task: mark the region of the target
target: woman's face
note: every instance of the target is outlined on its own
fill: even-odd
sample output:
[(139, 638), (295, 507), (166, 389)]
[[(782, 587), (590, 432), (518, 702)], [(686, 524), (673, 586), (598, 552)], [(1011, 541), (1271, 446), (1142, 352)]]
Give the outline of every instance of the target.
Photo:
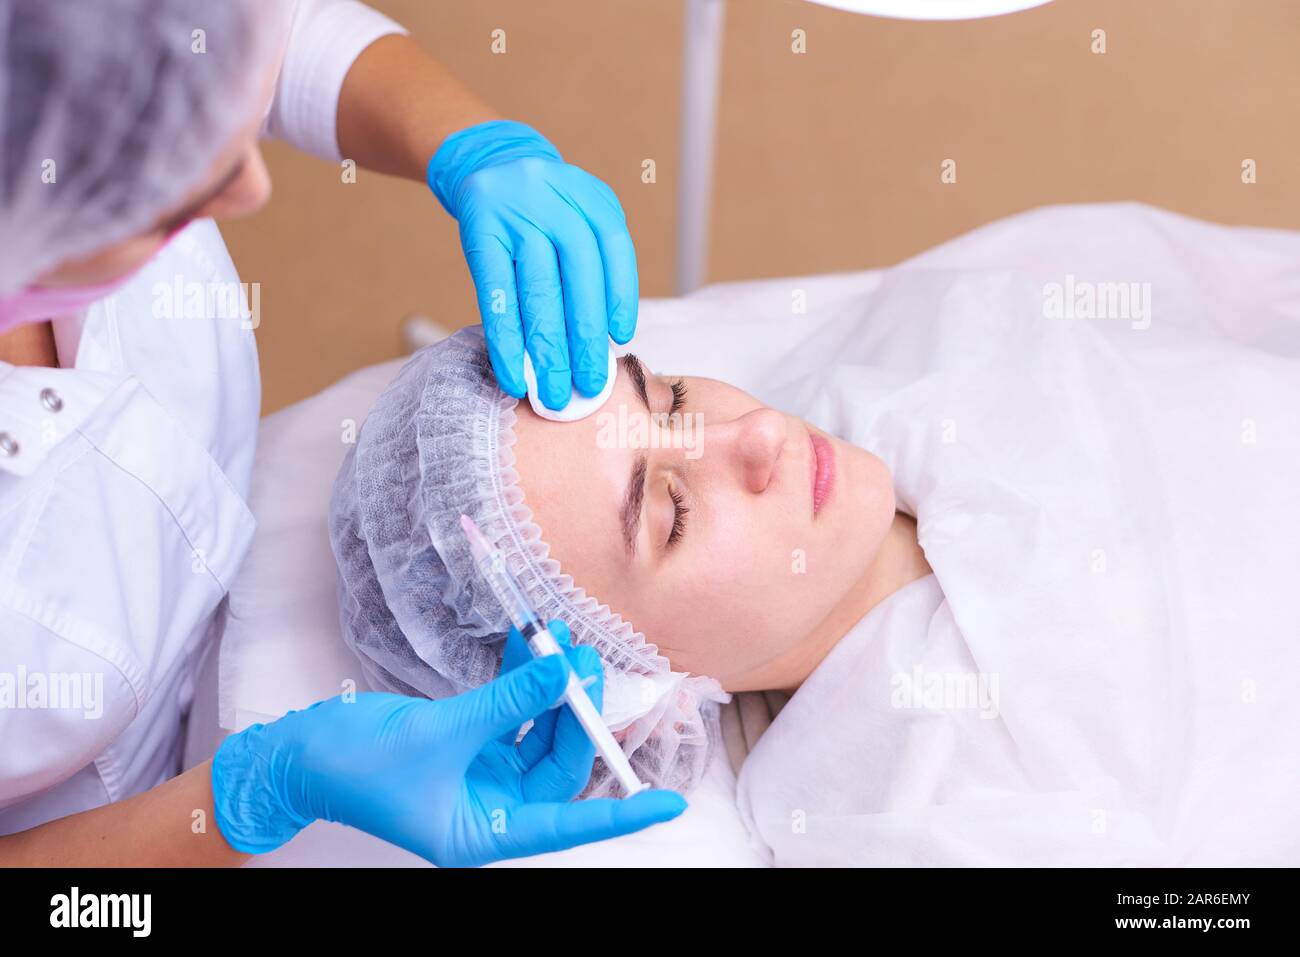
[[(45, 287), (96, 285), (114, 280), (142, 267), (175, 232), (197, 218), (231, 219), (253, 214), (267, 203), (271, 193), (270, 175), (259, 148), (258, 135), (266, 109), (273, 95), (283, 56), (283, 41), (279, 53), (262, 71), (256, 109), (246, 117), (242, 127), (224, 148), (201, 181), (173, 208), (162, 212), (145, 231), (81, 258), (65, 262), (37, 279), (37, 284)], [(280, 21), (268, 16), (267, 29), (281, 29)]]
[(874, 455), (822, 433), (800, 420), (764, 406), (743, 391), (713, 379), (655, 377), (631, 356), (622, 358), (614, 393), (599, 413), (577, 422), (556, 423), (539, 418), (524, 401), (517, 406), (517, 463), (522, 489), (554, 557), (579, 586), (631, 622), (680, 670), (714, 677), (730, 692), (786, 687), (785, 675), (829, 627), (845, 628), (839, 622), (879, 549), (896, 511), (888, 469)]

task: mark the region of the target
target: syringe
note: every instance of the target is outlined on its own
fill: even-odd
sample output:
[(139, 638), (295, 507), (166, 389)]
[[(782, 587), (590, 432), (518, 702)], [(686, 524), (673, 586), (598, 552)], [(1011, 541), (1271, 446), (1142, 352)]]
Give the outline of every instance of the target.
[[(513, 624), (520, 632), (533, 655), (538, 657), (563, 653), (559, 644), (527, 600), (521, 586), (507, 567), (500, 553), (489, 543), (469, 516), (461, 515), (461, 524), (469, 543), (472, 555), (481, 573)], [(564, 694), (564, 699), (600, 755), (629, 796), (650, 787), (638, 778), (626, 756), (608, 728), (575, 672), (571, 670)]]

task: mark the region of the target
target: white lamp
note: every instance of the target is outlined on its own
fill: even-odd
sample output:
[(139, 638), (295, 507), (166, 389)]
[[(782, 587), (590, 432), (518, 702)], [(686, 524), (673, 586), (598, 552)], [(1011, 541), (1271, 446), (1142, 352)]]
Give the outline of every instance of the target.
[[(713, 160), (725, 6), (725, 0), (685, 0), (683, 68), (675, 291), (681, 296), (704, 284), (712, 191)], [(1043, 5), (1051, 0), (810, 0), (815, 3), (855, 13), (915, 20), (947, 20), (980, 18), (1016, 12)]]
[(822, 5), (857, 13), (912, 20), (950, 20), (982, 18), (1016, 12), (1046, 4), (1049, 0), (810, 0)]

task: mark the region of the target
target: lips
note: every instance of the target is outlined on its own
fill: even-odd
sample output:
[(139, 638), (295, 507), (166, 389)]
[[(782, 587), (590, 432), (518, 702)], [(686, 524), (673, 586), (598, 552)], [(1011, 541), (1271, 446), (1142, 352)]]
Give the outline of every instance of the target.
[(812, 449), (811, 464), (811, 481), (813, 512), (815, 517), (831, 494), (834, 485), (835, 475), (835, 454), (833, 446), (826, 438), (810, 432), (810, 441)]

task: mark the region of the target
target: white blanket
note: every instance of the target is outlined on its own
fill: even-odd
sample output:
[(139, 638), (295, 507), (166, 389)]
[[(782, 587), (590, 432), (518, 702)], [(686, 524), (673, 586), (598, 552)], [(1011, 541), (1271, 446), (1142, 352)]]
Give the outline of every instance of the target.
[[(1021, 217), (1011, 246), (1006, 224), (979, 231), (888, 274), (871, 294), (845, 303), (775, 369), (762, 397), (880, 455), (892, 470), (902, 506), (918, 518), (919, 538), (936, 576), (851, 632), (778, 717), (742, 769), (738, 794), (743, 813), (781, 864), (1300, 864), (1300, 700), (1293, 691), (1300, 655), (1300, 241), (1295, 235), (1209, 226), (1140, 207), (1111, 207), (1103, 235), (1095, 207)], [(1109, 298), (1108, 314), (1088, 318), (1088, 284), (1139, 282), (1125, 312), (1111, 288), (1093, 285), (1094, 303)], [(995, 712), (953, 694), (964, 676), (997, 692)], [(1014, 264), (1026, 255), (1034, 260), (1028, 271), (936, 271), (948, 262)], [(927, 699), (923, 691), (947, 681), (950, 694)]]

